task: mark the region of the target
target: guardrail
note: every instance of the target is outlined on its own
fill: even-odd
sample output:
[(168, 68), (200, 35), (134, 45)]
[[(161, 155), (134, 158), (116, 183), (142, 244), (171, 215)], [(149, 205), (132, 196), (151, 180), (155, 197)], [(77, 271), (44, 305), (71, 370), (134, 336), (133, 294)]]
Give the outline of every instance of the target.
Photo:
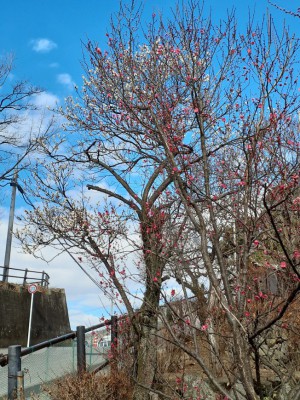
[[(0, 270), (2, 270), (1, 275), (0, 274), (2, 282), (3, 281), (8, 281), (11, 277), (15, 284), (16, 283), (20, 283), (24, 285), (36, 283), (35, 284), (41, 285), (40, 286), (48, 288), (49, 284), (49, 280), (50, 278), (48, 274), (44, 271), (36, 271), (27, 269), (22, 269), (9, 267), (8, 273), (5, 277), (4, 274), (4, 267), (0, 265)], [(11, 273), (13, 271), (22, 271), (22, 273), (15, 272)]]
[[(24, 374), (21, 367), (22, 361), (22, 357), (30, 354), (42, 349), (67, 340), (77, 338), (77, 373), (81, 374), (86, 371), (86, 359), (85, 336), (86, 333), (105, 327), (111, 326), (111, 360), (106, 361), (96, 369), (93, 373), (97, 372), (109, 364), (110, 361), (114, 361), (118, 334), (118, 318), (112, 315), (111, 319), (105, 321), (105, 322), (86, 328), (83, 326), (78, 326), (76, 330), (66, 334), (40, 343), (29, 347), (22, 350), (20, 345), (8, 346), (8, 354), (0, 356), (0, 363), (1, 367), (8, 365), (8, 400), (14, 400), (19, 393), (24, 391)], [(115, 368), (115, 363), (112, 363), (113, 367)]]

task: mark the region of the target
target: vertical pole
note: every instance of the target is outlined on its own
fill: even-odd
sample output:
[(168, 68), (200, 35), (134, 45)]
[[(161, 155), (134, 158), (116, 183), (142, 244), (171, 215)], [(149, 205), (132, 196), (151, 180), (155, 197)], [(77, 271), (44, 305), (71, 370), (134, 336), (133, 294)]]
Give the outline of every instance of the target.
[(32, 320), (33, 301), (34, 299), (34, 293), (32, 293), (31, 296), (30, 313), (29, 318), (28, 335), (27, 343), (27, 347), (29, 347), (30, 343), (31, 330)]
[(23, 282), (23, 286), (25, 286), (27, 279), (28, 269), (26, 268), (25, 270)]
[(117, 344), (118, 332), (118, 320), (117, 316), (111, 316), (111, 348), (112, 358), (111, 367), (111, 371), (113, 374), (117, 374), (117, 362), (116, 358), (117, 354), (117, 348), (118, 342)]
[(15, 399), (17, 395), (17, 379), (18, 373), (21, 369), (21, 346), (19, 345), (8, 346), (8, 400), (15, 400)]
[(92, 363), (92, 358), (94, 350), (93, 343), (94, 335), (91, 334), (90, 337), (90, 347), (89, 351), (90, 351), (89, 363), (89, 367), (91, 367)]
[(86, 370), (86, 360), (85, 341), (85, 326), (77, 326), (76, 331), (77, 329), (77, 370), (78, 374), (83, 374)]
[(73, 366), (72, 372), (75, 372), (75, 347), (74, 340), (72, 340), (72, 368)]
[(7, 236), (5, 255), (2, 281), (6, 282), (8, 281), (9, 271), (10, 260), (11, 250), (12, 239), (13, 225), (14, 220), (15, 204), (16, 193), (17, 183), (17, 178), (18, 174), (17, 169), (14, 174), (14, 176), (11, 182), (12, 190), (9, 218)]
[(17, 382), (18, 396), (18, 400), (25, 400), (24, 393), (24, 372), (22, 371), (18, 371), (17, 376)]

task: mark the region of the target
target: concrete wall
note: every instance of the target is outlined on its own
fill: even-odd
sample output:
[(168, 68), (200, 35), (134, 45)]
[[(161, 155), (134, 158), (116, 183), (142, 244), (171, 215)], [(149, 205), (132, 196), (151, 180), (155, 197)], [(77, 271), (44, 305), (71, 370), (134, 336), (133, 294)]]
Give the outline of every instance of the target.
[[(30, 307), (31, 295), (26, 288), (20, 285), (0, 282), (0, 348), (4, 348), (16, 344), (26, 346), (27, 341)], [(32, 321), (31, 339), (30, 344), (32, 345), (51, 338), (67, 333), (71, 331), (64, 289), (47, 289), (42, 288), (34, 294)]]

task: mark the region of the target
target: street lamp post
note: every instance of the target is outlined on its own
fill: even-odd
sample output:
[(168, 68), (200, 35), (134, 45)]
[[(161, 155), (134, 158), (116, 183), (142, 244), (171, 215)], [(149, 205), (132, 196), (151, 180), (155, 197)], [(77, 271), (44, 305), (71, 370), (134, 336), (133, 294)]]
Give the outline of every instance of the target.
[(10, 258), (11, 253), (12, 237), (13, 228), (14, 216), (15, 208), (16, 190), (18, 185), (17, 182), (18, 173), (16, 169), (14, 176), (10, 184), (12, 187), (12, 191), (10, 207), (8, 226), (7, 237), (4, 264), (2, 281), (7, 283), (8, 279), (9, 272)]

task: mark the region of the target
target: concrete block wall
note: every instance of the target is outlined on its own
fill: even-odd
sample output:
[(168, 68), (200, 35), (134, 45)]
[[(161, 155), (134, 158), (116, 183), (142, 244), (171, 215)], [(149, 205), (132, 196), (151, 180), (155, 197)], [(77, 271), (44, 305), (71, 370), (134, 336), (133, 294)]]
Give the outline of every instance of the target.
[[(31, 296), (26, 286), (8, 283), (0, 283), (0, 348), (5, 348), (11, 345), (19, 344), (26, 347), (27, 341)], [(49, 289), (41, 288), (34, 295), (32, 322), (31, 339), (30, 344), (32, 345), (57, 336), (62, 335), (71, 331), (65, 293), (64, 289)]]

